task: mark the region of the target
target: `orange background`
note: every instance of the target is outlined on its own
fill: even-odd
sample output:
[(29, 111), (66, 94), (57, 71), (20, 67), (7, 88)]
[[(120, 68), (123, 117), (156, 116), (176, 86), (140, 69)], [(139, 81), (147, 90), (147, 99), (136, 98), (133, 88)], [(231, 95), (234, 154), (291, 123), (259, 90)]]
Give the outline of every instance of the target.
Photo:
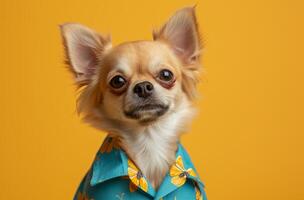
[(304, 28), (303, 23), (304, 11), (303, 0), (254, 0), (250, 1), (238, 0), (171, 1), (107, 0), (65, 1), (57, 0), (47, 1), (29, 0), (25, 1), (1, 0), (0, 11), (0, 41), (1, 49), (0, 56), (1, 70), (0, 154), (1, 158), (0, 171), (0, 199), (48, 200), (71, 199), (82, 177), (88, 168), (105, 135), (82, 123), (75, 111), (75, 96), (72, 77), (63, 66), (63, 50), (58, 25), (67, 22), (79, 22), (104, 33), (111, 33), (115, 44), (128, 40), (151, 39), (151, 29), (161, 25), (176, 9), (197, 3), (197, 14), (206, 45), (203, 61), (206, 73), (199, 87), (201, 95), (197, 102), (200, 111), (189, 134), (183, 136), (182, 141), (189, 152), (205, 184), (209, 200), (251, 200), (304, 199), (304, 166), (303, 155), (304, 149), (303, 106), (304, 64)]

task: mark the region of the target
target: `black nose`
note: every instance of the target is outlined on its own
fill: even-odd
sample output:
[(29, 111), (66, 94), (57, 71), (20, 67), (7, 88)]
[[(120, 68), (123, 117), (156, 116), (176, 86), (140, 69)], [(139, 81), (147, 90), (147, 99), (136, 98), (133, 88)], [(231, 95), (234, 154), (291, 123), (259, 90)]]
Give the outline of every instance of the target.
[(134, 93), (138, 95), (138, 97), (140, 97), (145, 98), (150, 96), (153, 92), (154, 87), (153, 86), (150, 82), (146, 81), (142, 82), (141, 82), (137, 84), (136, 84), (133, 90)]

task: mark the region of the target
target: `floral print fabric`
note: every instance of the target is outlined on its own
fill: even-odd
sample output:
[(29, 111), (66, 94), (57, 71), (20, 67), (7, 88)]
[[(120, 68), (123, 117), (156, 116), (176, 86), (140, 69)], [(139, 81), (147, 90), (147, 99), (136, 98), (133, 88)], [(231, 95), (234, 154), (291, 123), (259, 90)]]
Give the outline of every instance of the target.
[(189, 156), (180, 143), (178, 145), (178, 149), (176, 153), (176, 161), (171, 167), (157, 191), (151, 185), (131, 159), (129, 159), (124, 151), (119, 146), (118, 139), (108, 136), (104, 141), (96, 156), (91, 168), (83, 179), (75, 195), (74, 200), (150, 200), (154, 199), (159, 200), (207, 200), (204, 189), (204, 185), (200, 179), (191, 161)]

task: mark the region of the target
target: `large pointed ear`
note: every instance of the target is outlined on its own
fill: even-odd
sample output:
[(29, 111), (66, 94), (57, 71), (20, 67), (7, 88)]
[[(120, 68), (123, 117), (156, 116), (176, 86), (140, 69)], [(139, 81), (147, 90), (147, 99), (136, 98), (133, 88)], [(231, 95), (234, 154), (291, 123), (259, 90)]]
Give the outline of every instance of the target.
[(185, 64), (192, 64), (198, 61), (199, 56), (201, 48), (200, 37), (198, 29), (197, 22), (195, 14), (195, 7), (187, 7), (177, 11), (168, 21), (168, 22), (163, 25), (159, 31), (153, 31), (153, 40), (160, 40), (165, 42), (169, 44), (175, 53), (181, 60)]
[(69, 23), (60, 26), (62, 36), (65, 49), (66, 57), (69, 67), (74, 74), (76, 79), (76, 83), (80, 86), (88, 84), (95, 73), (99, 63), (100, 59), (103, 54), (107, 49), (111, 48), (111, 40), (109, 36), (105, 37), (98, 34), (94, 31), (80, 24)]

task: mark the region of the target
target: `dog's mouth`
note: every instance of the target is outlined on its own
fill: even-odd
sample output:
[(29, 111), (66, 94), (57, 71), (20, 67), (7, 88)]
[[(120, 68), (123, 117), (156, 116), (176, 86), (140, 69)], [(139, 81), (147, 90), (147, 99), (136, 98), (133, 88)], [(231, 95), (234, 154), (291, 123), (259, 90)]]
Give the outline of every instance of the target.
[(140, 123), (148, 123), (154, 121), (159, 117), (163, 115), (168, 111), (169, 107), (169, 105), (157, 104), (144, 104), (146, 105), (141, 105), (133, 107), (127, 111), (125, 109), (124, 113), (126, 117), (133, 119), (139, 120)]

